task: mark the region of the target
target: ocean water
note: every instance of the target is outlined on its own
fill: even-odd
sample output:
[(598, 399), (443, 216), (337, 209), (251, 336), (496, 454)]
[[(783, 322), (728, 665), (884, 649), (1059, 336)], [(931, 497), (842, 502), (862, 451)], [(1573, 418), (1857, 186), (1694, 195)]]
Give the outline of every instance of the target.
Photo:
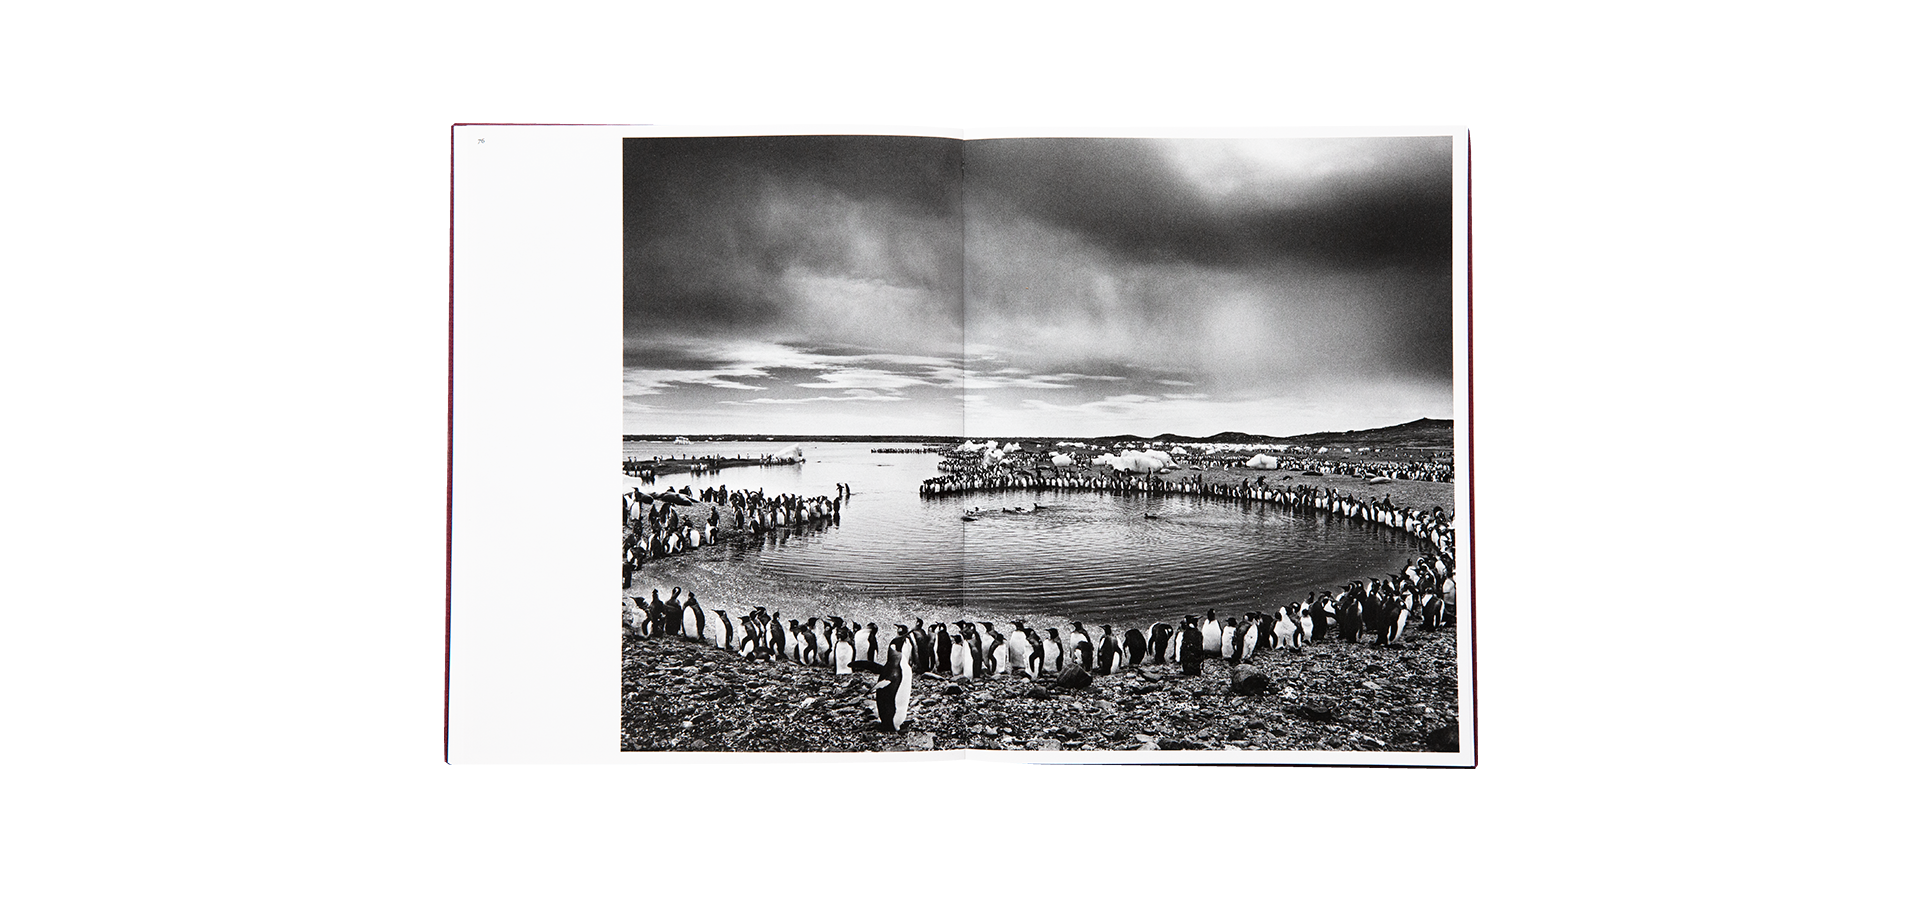
[[(1388, 574), (1422, 553), (1418, 543), (1389, 529), (1285, 511), (1275, 504), (1177, 496), (1125, 497), (1078, 490), (1014, 490), (923, 498), (917, 491), (922, 480), (939, 475), (935, 454), (872, 454), (868, 444), (804, 444), (804, 464), (731, 468), (712, 475), (669, 475), (650, 487), (714, 487), (832, 496), (836, 482), (852, 486), (839, 523), (773, 533), (759, 540), (724, 542), (646, 565), (635, 577), (636, 592), (679, 586), (696, 591), (707, 607), (764, 605), (793, 614), (836, 614), (888, 624), (918, 616), (931, 621), (1028, 619), (1051, 625), (1062, 621), (1137, 626), (1217, 609), (1222, 618), (1254, 609), (1269, 611), (1319, 589), (1334, 589), (1351, 579)], [(756, 457), (786, 444), (772, 443), (625, 444), (629, 457), (701, 454)], [(1009, 514), (1004, 509), (1041, 507), (1029, 514)], [(1429, 485), (1425, 492), (1451, 493), (1447, 485)], [(982, 509), (976, 521), (962, 521), (963, 513)]]

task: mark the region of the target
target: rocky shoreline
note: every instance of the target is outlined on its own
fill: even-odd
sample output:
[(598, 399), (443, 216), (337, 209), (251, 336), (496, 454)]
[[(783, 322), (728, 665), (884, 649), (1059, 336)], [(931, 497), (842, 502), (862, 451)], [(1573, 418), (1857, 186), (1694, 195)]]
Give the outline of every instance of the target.
[(1391, 647), (1333, 641), (1294, 650), (1261, 651), (1239, 666), (1242, 690), (1266, 677), (1264, 693), (1236, 693), (1235, 668), (1222, 659), (1208, 660), (1201, 676), (1183, 677), (1177, 665), (1145, 665), (1094, 678), (1091, 687), (1075, 690), (1056, 687), (1052, 678), (951, 679), (933, 672), (915, 677), (911, 720), (904, 732), (886, 731), (874, 715), (874, 674), (833, 675), (830, 670), (779, 661), (751, 661), (719, 648), (678, 637), (623, 638), (621, 745), (622, 751), (902, 751), (952, 749), (1063, 751), (1166, 750), (1457, 751), (1458, 685), (1455, 627), (1435, 631), (1412, 627)]

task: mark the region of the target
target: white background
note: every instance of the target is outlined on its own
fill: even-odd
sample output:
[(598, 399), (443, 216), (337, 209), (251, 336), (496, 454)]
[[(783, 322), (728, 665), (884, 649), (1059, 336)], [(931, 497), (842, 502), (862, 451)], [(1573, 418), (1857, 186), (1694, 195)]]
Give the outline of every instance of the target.
[[(412, 8), (341, 2), (318, 10), (211, 4), (24, 8), (0, 32), (4, 426), (4, 819), (9, 899), (575, 899), (593, 896), (959, 897), (950, 877), (974, 870), (991, 894), (1074, 900), (1117, 888), (1139, 901), (1219, 896), (1465, 899), (1537, 896), (1896, 897), (1912, 807), (1908, 535), (1914, 283), (1910, 30), (1882, 5), (1829, 4), (1820, 13), (1622, 3), (1599, 8), (1405, 5), (1280, 7), (955, 5), (927, 13), (819, 4), (696, 15), (689, 5)], [(448, 124), (455, 122), (897, 122), (987, 128), (1464, 123), (1473, 129), (1480, 764), (1475, 771), (851, 764), (750, 767), (447, 767), (441, 761)]]

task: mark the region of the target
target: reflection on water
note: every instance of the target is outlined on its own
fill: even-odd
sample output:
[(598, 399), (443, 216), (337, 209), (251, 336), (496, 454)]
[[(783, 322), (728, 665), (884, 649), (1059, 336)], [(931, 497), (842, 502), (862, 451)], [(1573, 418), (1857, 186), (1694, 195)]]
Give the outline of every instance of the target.
[[(732, 468), (715, 475), (664, 476), (654, 486), (758, 488), (768, 492), (831, 495), (837, 482), (851, 485), (855, 495), (844, 503), (840, 523), (716, 545), (646, 566), (635, 585), (643, 587), (660, 576), (696, 587), (704, 580), (736, 588), (762, 586), (776, 599), (783, 590), (894, 602), (873, 613), (876, 619), (902, 609), (940, 620), (956, 617), (939, 610), (960, 606), (977, 618), (1052, 617), (1113, 624), (1142, 624), (1215, 609), (1224, 614), (1267, 609), (1355, 578), (1387, 574), (1419, 554), (1418, 544), (1399, 533), (1373, 526), (1287, 512), (1272, 504), (1186, 497), (1119, 497), (1083, 491), (1019, 490), (930, 498), (918, 495), (919, 481), (936, 475), (937, 454), (870, 454), (865, 444), (807, 445), (804, 465)], [(679, 445), (627, 443), (629, 457), (678, 454), (758, 455), (778, 448), (782, 443)], [(961, 517), (975, 507), (982, 510), (973, 522)], [(1004, 512), (1006, 508), (1032, 509), (1023, 515)]]

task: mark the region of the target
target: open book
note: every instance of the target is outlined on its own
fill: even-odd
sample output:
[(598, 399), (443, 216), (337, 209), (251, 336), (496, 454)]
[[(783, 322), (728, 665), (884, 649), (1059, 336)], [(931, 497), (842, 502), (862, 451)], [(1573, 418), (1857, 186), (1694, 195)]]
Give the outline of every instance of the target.
[(1472, 765), (1474, 758), (1467, 397), (1465, 132), (1450, 129), (1075, 137), (706, 133), (610, 127), (461, 126), (453, 129), (453, 362), (447, 742), (450, 761), (572, 762), (756, 756), (979, 756), (1038, 760)]

